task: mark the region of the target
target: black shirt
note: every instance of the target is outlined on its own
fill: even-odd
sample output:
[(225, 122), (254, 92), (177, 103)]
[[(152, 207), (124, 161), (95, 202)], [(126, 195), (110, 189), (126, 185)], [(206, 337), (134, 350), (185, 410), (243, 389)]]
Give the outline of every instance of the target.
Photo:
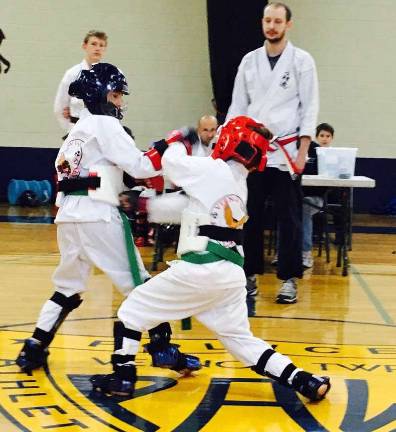
[(267, 54), (268, 59), (272, 70), (273, 70), (277, 62), (282, 54), (282, 53), (276, 56), (272, 56), (272, 57)]

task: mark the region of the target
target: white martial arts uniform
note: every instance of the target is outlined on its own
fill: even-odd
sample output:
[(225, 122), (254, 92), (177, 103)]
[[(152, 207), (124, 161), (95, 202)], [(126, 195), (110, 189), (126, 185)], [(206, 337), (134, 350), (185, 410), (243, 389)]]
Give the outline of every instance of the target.
[[(314, 136), (319, 106), (318, 82), (315, 62), (309, 53), (288, 43), (272, 71), (265, 46), (250, 52), (244, 56), (240, 64), (235, 80), (231, 105), (228, 111), (226, 120), (241, 115), (247, 115), (264, 124), (276, 136), (283, 137), (297, 132), (299, 136)], [(268, 152), (268, 167), (279, 167), (285, 171), (284, 158), (279, 150), (278, 150), (273, 152)], [(294, 160), (297, 153), (296, 141), (284, 146)]]
[[(242, 267), (226, 260), (203, 264), (195, 264), (181, 260), (173, 262), (170, 268), (133, 290), (119, 309), (118, 316), (127, 328), (141, 332), (154, 327), (163, 322), (194, 316), (217, 335), (226, 348), (239, 360), (249, 366), (256, 365), (263, 352), (272, 348), (269, 344), (253, 336), (250, 330), (246, 304), (245, 276)], [(215, 160), (210, 157), (198, 157), (188, 156), (185, 147), (179, 143), (174, 143), (167, 149), (162, 159), (163, 171), (176, 185), (182, 187), (189, 198), (186, 209), (192, 212), (205, 215), (210, 218), (210, 224), (223, 227), (241, 227), (246, 214), (245, 204), (247, 196), (246, 179), (248, 172), (243, 165), (233, 161), (227, 163), (219, 159)], [(275, 352), (268, 362), (267, 367), (275, 376), (279, 376), (287, 365), (291, 363), (290, 359)], [(129, 349), (136, 352), (126, 351), (116, 352), (126, 354), (136, 354), (138, 347), (138, 341), (130, 341)], [(233, 241), (219, 243), (228, 248), (235, 246)], [(241, 253), (243, 248), (237, 246)]]
[[(281, 137), (314, 136), (319, 103), (317, 74), (314, 60), (308, 53), (287, 42), (286, 46), (272, 70), (265, 45), (245, 55), (241, 62), (235, 79), (232, 102), (227, 115), (227, 120), (239, 115), (247, 115), (262, 123), (276, 136)], [(263, 273), (264, 269), (262, 231), (263, 211), (266, 198), (271, 195), (274, 203), (279, 227), (279, 239), (277, 277), (284, 281), (302, 276), (301, 239), (301, 190), (299, 181), (292, 181), (289, 175), (284, 155), (281, 150), (267, 152), (267, 168), (264, 172), (251, 174), (248, 179), (249, 191), (248, 209), (249, 219), (244, 229), (245, 269), (247, 277)], [(296, 139), (283, 147), (295, 162), (298, 152)]]
[[(197, 132), (197, 134), (197, 139), (193, 142), (191, 142), (191, 155), (194, 156), (204, 157), (209, 156), (212, 152), (212, 148), (213, 144), (212, 142), (207, 145), (203, 144), (198, 134)], [(174, 189), (174, 186), (170, 180), (171, 179), (165, 178), (165, 187), (164, 185), (165, 190), (170, 190)], [(185, 129), (189, 129), (186, 127), (181, 129), (181, 130)], [(196, 132), (198, 131), (195, 129)]]
[[(57, 199), (59, 208), (55, 221), (58, 226), (57, 235), (61, 259), (60, 263), (53, 275), (53, 281), (56, 291), (68, 297), (85, 291), (90, 271), (94, 265), (106, 273), (118, 289), (126, 296), (134, 286), (128, 260), (121, 217), (115, 205), (95, 200), (88, 196), (65, 195), (60, 192)], [(56, 167), (59, 180), (87, 177), (92, 166), (114, 166), (137, 178), (143, 178), (158, 175), (151, 162), (136, 146), (133, 140), (123, 129), (119, 121), (114, 117), (90, 114), (88, 110), (84, 108), (80, 118), (61, 147), (56, 160)], [(44, 305), (36, 327), (48, 332), (51, 329), (59, 314), (61, 307), (49, 299)], [(135, 252), (142, 281), (151, 276), (145, 269), (137, 247)]]
[(199, 138), (192, 146), (192, 156), (199, 156), (203, 157), (208, 156), (210, 155), (212, 151), (212, 147), (211, 143), (208, 145), (203, 144)]
[(85, 59), (80, 63), (75, 65), (66, 71), (58, 87), (54, 103), (54, 113), (62, 129), (69, 132), (74, 124), (63, 116), (63, 111), (67, 106), (70, 110), (70, 114), (72, 117), (79, 118), (81, 112), (84, 108), (84, 104), (82, 100), (70, 96), (68, 92), (70, 84), (77, 79), (82, 70), (89, 70), (90, 68)]

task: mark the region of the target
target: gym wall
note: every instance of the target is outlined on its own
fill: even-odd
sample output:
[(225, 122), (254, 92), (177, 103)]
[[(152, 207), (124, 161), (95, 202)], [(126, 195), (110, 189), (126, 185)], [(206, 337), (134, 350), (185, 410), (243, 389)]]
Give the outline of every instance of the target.
[(396, 38), (396, 0), (286, 0), (294, 13), (294, 27), (290, 34), (290, 39), (298, 46), (310, 52), (315, 58), (318, 69), (320, 88), (320, 107), (319, 122), (328, 122), (335, 127), (335, 146), (358, 147), (358, 156), (355, 173), (359, 175), (365, 175), (376, 179), (376, 189), (355, 189), (354, 196), (355, 211), (367, 212), (371, 210), (381, 211), (392, 198), (396, 197), (396, 140), (392, 125), (396, 116), (396, 82), (392, 72), (396, 67), (396, 58), (394, 54), (394, 42)]
[(317, 63), (320, 85), (320, 109), (319, 122), (327, 122), (333, 125), (336, 131), (335, 144), (339, 146), (358, 147), (360, 157), (396, 158), (396, 138), (391, 126), (396, 116), (396, 106), (395, 102), (396, 84), (392, 71), (396, 69), (396, 58), (394, 54), (396, 35), (396, 28), (394, 24), (396, 17), (396, 2), (391, 0), (287, 0), (294, 14), (294, 27), (290, 34), (290, 39), (298, 46), (310, 52), (314, 57)]
[(39, 0), (33, 3), (29, 0), (1, 0), (0, 26), (6, 37), (0, 47), (0, 53), (12, 63), (8, 74), (0, 73), (0, 93), (3, 102), (0, 106), (0, 146), (10, 146), (58, 148), (61, 143), (60, 137), (64, 134), (53, 116), (53, 102), (58, 85), (66, 69), (82, 61), (84, 52), (81, 48), (82, 40), (89, 29), (104, 30), (109, 36), (107, 52), (104, 60), (119, 66), (125, 74), (129, 83), (131, 94), (128, 98), (128, 110), (123, 124), (131, 127), (141, 148), (147, 148), (153, 139), (158, 139), (167, 131), (186, 124), (195, 123), (200, 115), (207, 112), (212, 113), (207, 39), (206, 4), (205, 0), (119, 0), (115, 2), (104, 0), (66, 1)]
[[(37, 179), (48, 178), (52, 170), (51, 164), (63, 134), (53, 115), (53, 101), (58, 84), (66, 69), (82, 60), (81, 42), (86, 32), (93, 28), (106, 31), (110, 38), (105, 60), (119, 66), (127, 76), (132, 94), (128, 98), (129, 107), (124, 123), (133, 129), (139, 147), (144, 149), (154, 140), (173, 128), (194, 123), (202, 113), (214, 113), (211, 105), (212, 91), (209, 65), (206, 0), (120, 0), (115, 3), (102, 0), (71, 1), (66, 2), (43, 0), (33, 2), (26, 0), (1, 0), (0, 26), (6, 37), (0, 45), (0, 55), (10, 61), (11, 67), (7, 74), (0, 72), (0, 158), (3, 168), (0, 172), (0, 200), (4, 200), (9, 178)], [(335, 145), (358, 147), (357, 173), (377, 178), (377, 189), (358, 192), (355, 204), (358, 210), (364, 211), (396, 194), (396, 145), (391, 125), (396, 113), (394, 99), (396, 84), (392, 74), (396, 60), (392, 54), (396, 31), (393, 23), (396, 17), (396, 1), (389, 0), (288, 0), (295, 22), (290, 38), (294, 44), (310, 52), (317, 62), (320, 83), (321, 105), (319, 120), (331, 123), (336, 128)], [(249, 2), (241, 2), (241, 14), (249, 6)]]

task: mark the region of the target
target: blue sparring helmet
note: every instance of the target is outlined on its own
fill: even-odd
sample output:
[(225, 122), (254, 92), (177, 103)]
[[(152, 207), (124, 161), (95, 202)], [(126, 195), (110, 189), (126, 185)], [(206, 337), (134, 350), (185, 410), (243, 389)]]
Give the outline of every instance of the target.
[(96, 63), (88, 70), (82, 70), (77, 80), (71, 83), (69, 87), (69, 95), (83, 100), (89, 111), (93, 114), (114, 116), (120, 120), (123, 116), (122, 109), (107, 101), (107, 94), (111, 91), (121, 92), (128, 95), (129, 94), (127, 81), (122, 72), (114, 65), (107, 63)]

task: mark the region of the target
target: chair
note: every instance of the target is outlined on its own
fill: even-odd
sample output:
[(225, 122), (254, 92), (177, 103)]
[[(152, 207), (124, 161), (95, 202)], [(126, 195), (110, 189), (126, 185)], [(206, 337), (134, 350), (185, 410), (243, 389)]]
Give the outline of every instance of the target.
[(154, 245), (152, 262), (151, 267), (151, 271), (158, 271), (158, 262), (163, 262), (163, 258), (165, 249), (167, 247), (173, 246), (176, 253), (177, 248), (180, 226), (171, 224), (154, 224)]
[[(319, 209), (319, 213), (316, 214), (319, 220), (319, 232), (318, 253), (318, 257), (322, 256), (322, 250), (324, 245), (326, 256), (326, 262), (329, 263), (330, 261), (330, 240), (329, 215), (333, 216), (333, 224), (335, 227), (336, 234), (339, 229), (338, 225), (339, 223), (338, 219), (339, 211), (341, 208), (341, 204), (335, 203), (329, 203), (329, 199), (330, 189), (324, 195), (324, 201), (323, 206)], [(337, 244), (337, 266), (340, 266), (341, 258), (341, 244)]]

